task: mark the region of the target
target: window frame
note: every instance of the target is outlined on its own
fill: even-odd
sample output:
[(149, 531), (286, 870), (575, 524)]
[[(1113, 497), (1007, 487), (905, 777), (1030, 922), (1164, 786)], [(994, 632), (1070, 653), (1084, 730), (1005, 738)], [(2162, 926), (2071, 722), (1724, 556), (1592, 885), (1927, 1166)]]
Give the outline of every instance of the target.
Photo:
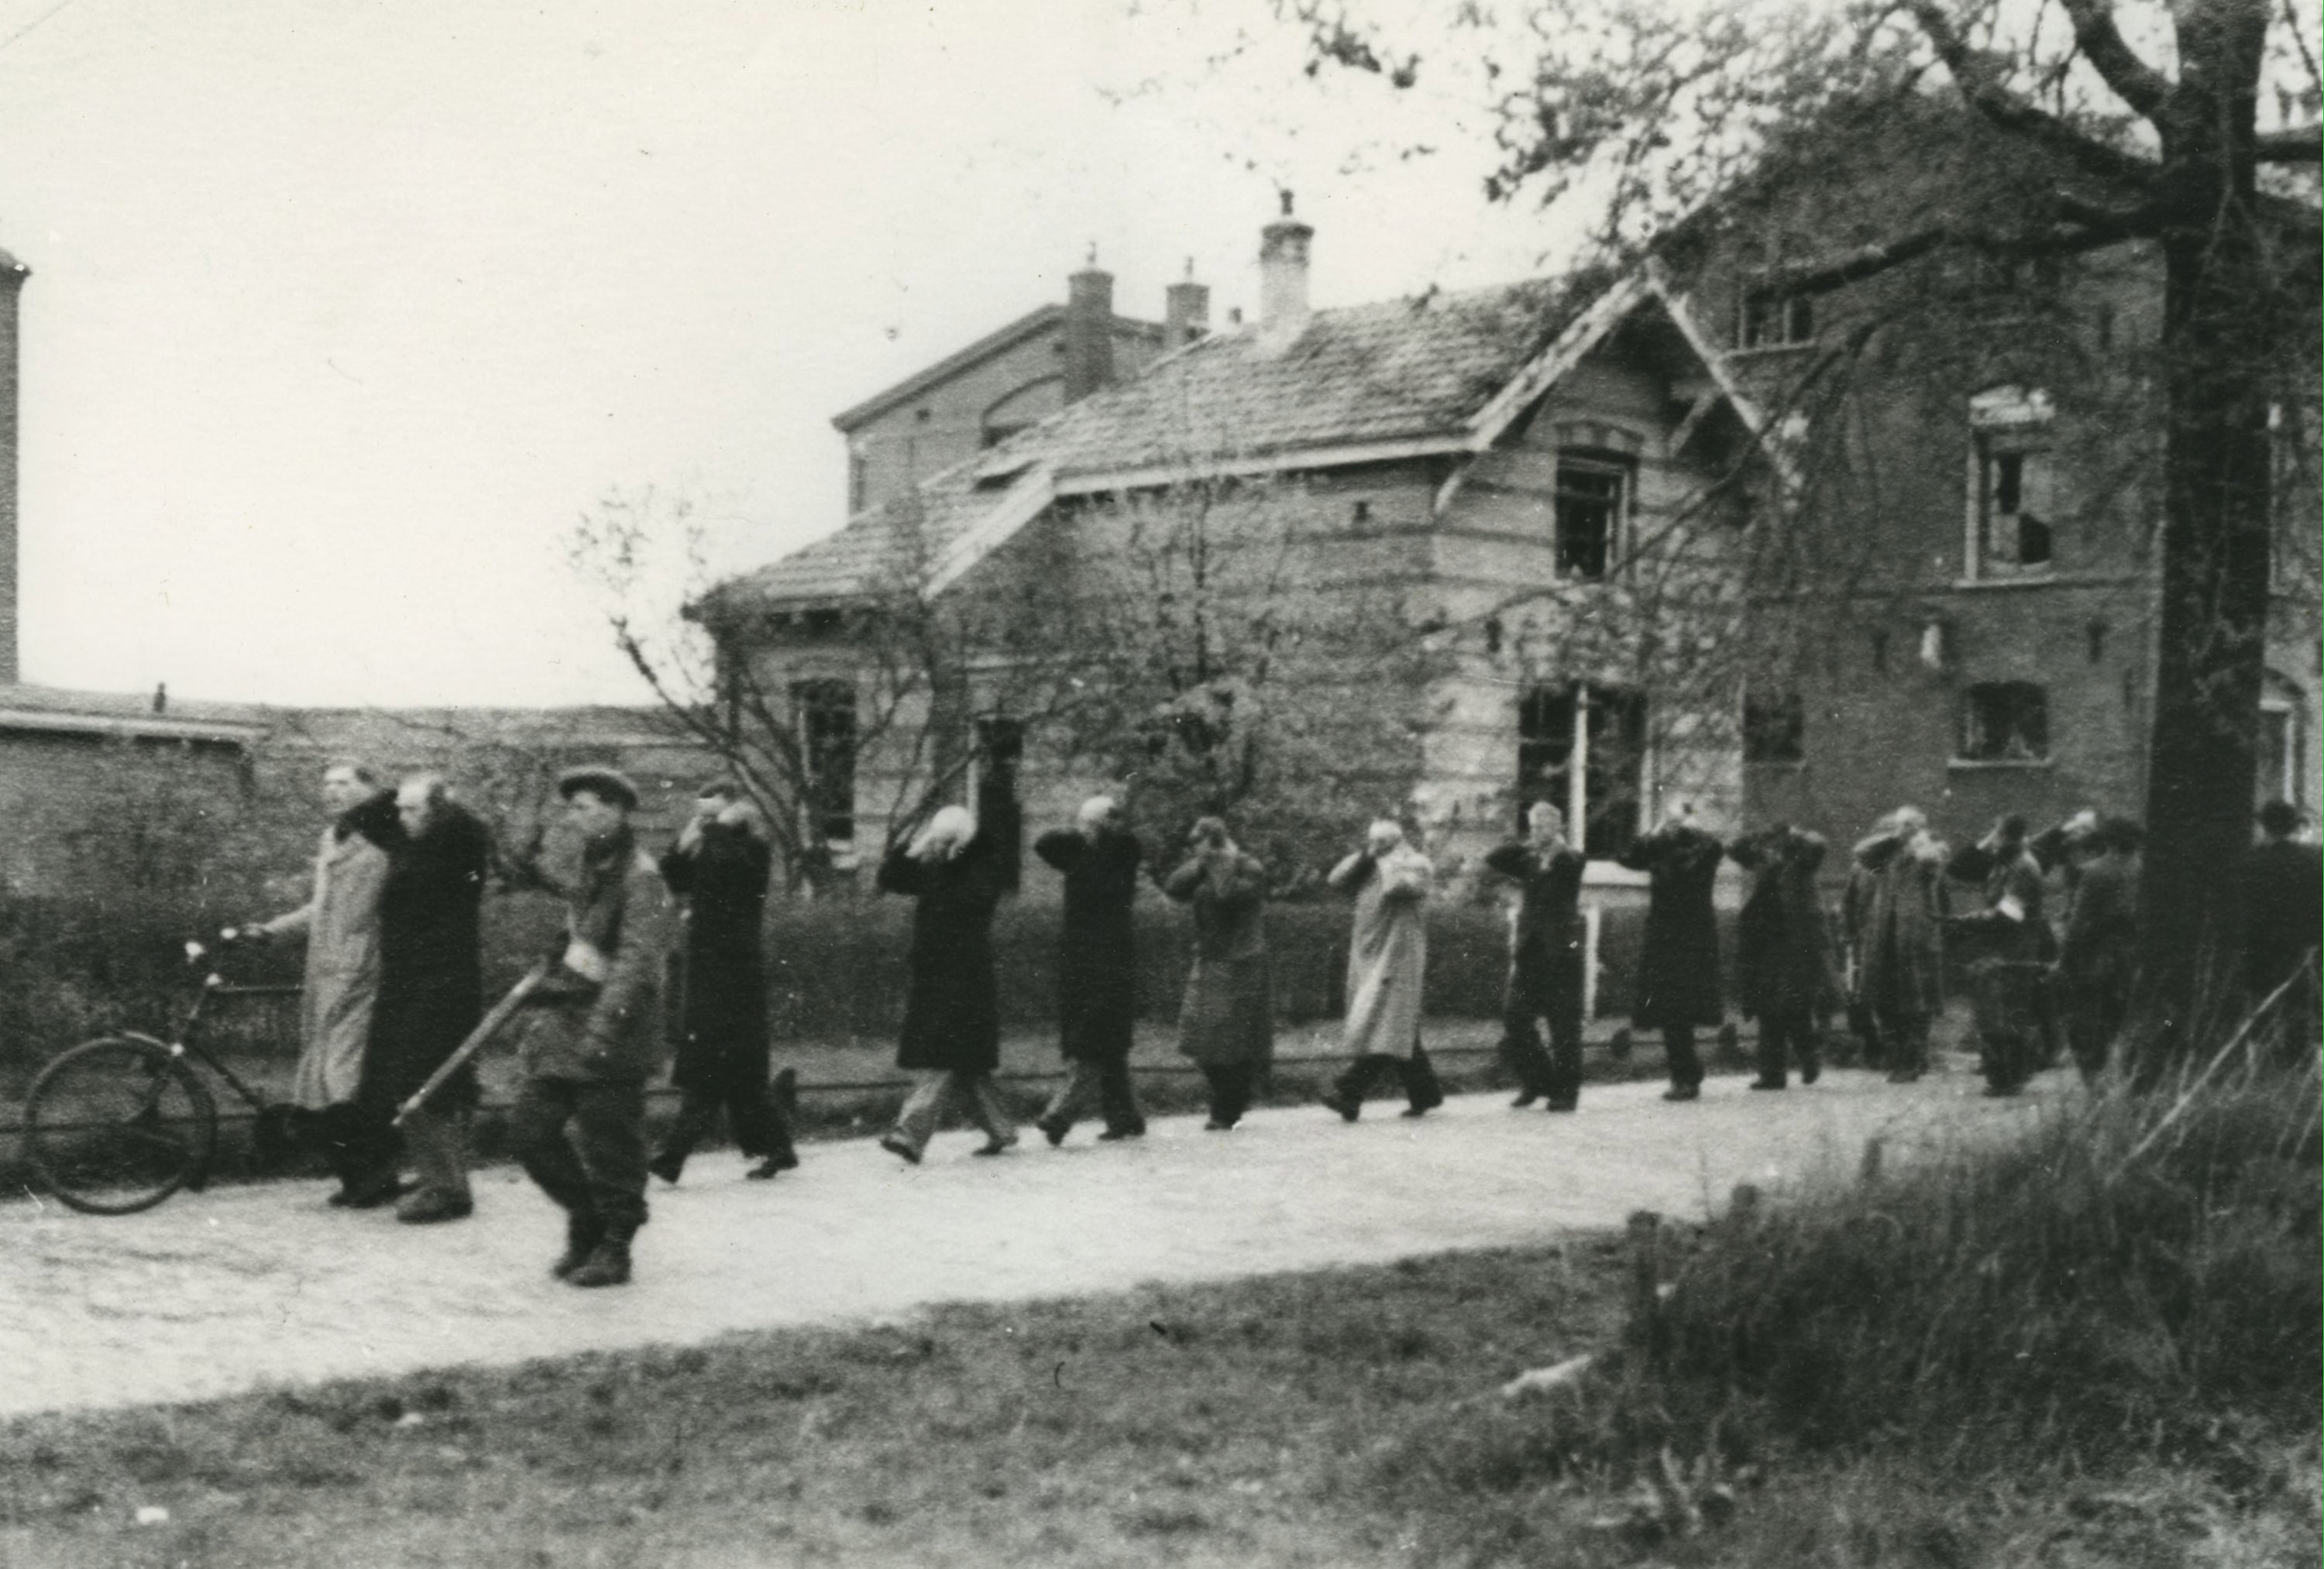
[[(802, 790), (799, 802), (803, 836), (835, 853), (852, 852), (858, 840), (857, 798), (861, 739), (859, 696), (854, 681), (844, 676), (800, 677), (790, 682), (789, 695), (798, 727)], [(846, 719), (844, 754), (834, 761), (817, 738), (818, 720), (843, 712)], [(844, 807), (839, 805), (839, 783), (844, 779)], [(828, 786), (825, 781), (826, 762), (833, 762)], [(844, 695), (844, 702), (832, 701)]]
[[(1601, 583), (1615, 581), (1620, 576), (1628, 544), (1637, 481), (1637, 461), (1626, 454), (1597, 447), (1561, 446), (1555, 454), (1555, 469), (1552, 487), (1552, 569), (1559, 582)], [(1601, 565), (1596, 573), (1577, 572), (1569, 564), (1566, 526), (1568, 504), (1597, 503), (1604, 499), (1577, 493), (1569, 496), (1565, 482), (1570, 471), (1574, 476), (1612, 480), (1614, 488), (1601, 549)]]
[(1814, 295), (1789, 285), (1777, 279), (1769, 278), (1745, 285), (1738, 297), (1733, 342), (1737, 353), (1754, 353), (1795, 349), (1813, 344), (1819, 329)]
[[(2003, 384), (1973, 395), (1969, 400), (1962, 578), (1967, 583), (2027, 583), (2051, 578), (2057, 571), (2061, 534), (2058, 501), (2061, 474), (2053, 433), (2054, 408), (2047, 390)], [(2030, 519), (2046, 531), (2047, 551), (2044, 559), (2033, 563), (1999, 560), (1991, 551), (1995, 520), (1996, 469), (2007, 459), (2018, 460), (2020, 507), (2007, 517)], [(2040, 459), (2043, 509), (2029, 513), (2024, 506), (2028, 459)]]
[[(1977, 768), (2015, 767), (2039, 768), (2053, 766), (2057, 743), (2050, 723), (2049, 688), (2042, 683), (2013, 679), (1971, 683), (1961, 689), (1956, 713), (1950, 766)], [(2006, 742), (1992, 750), (1970, 750), (1971, 727), (1987, 728), (1977, 708), (1985, 694), (1999, 695), (2006, 693), (2021, 701), (2030, 693), (2037, 702), (2040, 749), (2026, 756), (2008, 756)], [(2016, 716), (2011, 729), (2023, 731), (2023, 716)]]
[[(1566, 815), (1568, 840), (1591, 861), (1609, 861), (1619, 856), (1645, 830), (1653, 777), (1647, 694), (1639, 690), (1573, 681), (1543, 681), (1521, 686), (1517, 694), (1516, 814), (1521, 832), (1524, 812), (1534, 802), (1548, 800)], [(1605, 739), (1592, 735), (1591, 716), (1602, 713), (1635, 750), (1628, 801), (1592, 803), (1592, 753)], [(1543, 753), (1562, 744), (1552, 735), (1528, 736), (1529, 714), (1551, 712), (1561, 699), (1569, 706), (1563, 755), (1545, 766), (1538, 761)], [(1536, 775), (1563, 774), (1556, 793), (1541, 788)], [(1608, 812), (1628, 808), (1628, 822), (1605, 821)], [(1606, 829), (1593, 848), (1592, 829)], [(1600, 777), (1611, 773), (1611, 765), (1599, 765)]]
[[(1748, 766), (1767, 767), (1801, 767), (1805, 764), (1806, 707), (1802, 695), (1794, 690), (1757, 696), (1747, 690), (1743, 702), (1741, 740), (1743, 762)], [(1758, 744), (1770, 728), (1762, 717), (1771, 710), (1782, 710), (1781, 721), (1787, 743), (1787, 755), (1766, 755)]]

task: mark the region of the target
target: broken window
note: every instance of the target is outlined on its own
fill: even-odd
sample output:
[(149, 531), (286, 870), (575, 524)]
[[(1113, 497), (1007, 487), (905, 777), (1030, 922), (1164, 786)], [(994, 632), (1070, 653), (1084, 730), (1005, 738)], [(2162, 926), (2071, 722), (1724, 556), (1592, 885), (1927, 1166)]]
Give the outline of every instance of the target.
[(2045, 392), (1998, 387), (1970, 399), (1976, 474), (1969, 576), (1978, 578), (2047, 571), (2052, 564), (2055, 546), (2054, 463), (2050, 442), (2052, 406)]
[(1646, 702), (1638, 693), (1574, 683), (1536, 685), (1522, 692), (1519, 702), (1517, 806), (1520, 830), (1525, 811), (1535, 802), (1547, 801), (1565, 812), (1568, 839), (1591, 858), (1609, 858), (1626, 850), (1637, 835), (1645, 789)]
[(1815, 335), (1814, 304), (1812, 295), (1772, 285), (1763, 285), (1746, 290), (1739, 307), (1736, 343), (1738, 348), (1748, 349), (1785, 346), (1811, 343)]
[(804, 771), (803, 805), (809, 830), (835, 849), (851, 848), (855, 838), (854, 804), (856, 775), (857, 704), (853, 685), (847, 681), (825, 678), (797, 681), (790, 687)]
[(1623, 518), (1631, 473), (1626, 464), (1601, 459), (1562, 455), (1557, 463), (1554, 497), (1555, 565), (1560, 577), (1595, 580), (1605, 578), (1620, 547)]
[(1970, 685), (1963, 694), (1958, 757), (1966, 762), (2037, 762), (2046, 760), (2050, 754), (2045, 688), (2030, 682), (2001, 682)]
[(1743, 732), (1745, 761), (1752, 763), (1795, 764), (1803, 760), (1804, 704), (1796, 693), (1746, 695)]

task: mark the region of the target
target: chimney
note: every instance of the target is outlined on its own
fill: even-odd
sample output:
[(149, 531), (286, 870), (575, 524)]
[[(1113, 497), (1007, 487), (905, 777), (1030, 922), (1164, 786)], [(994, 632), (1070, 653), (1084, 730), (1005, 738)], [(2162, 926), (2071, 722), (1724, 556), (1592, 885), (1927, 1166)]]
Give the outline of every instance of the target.
[(1281, 192), (1282, 216), (1262, 231), (1260, 337), (1269, 347), (1286, 347), (1304, 332), (1309, 318), (1308, 292), (1309, 254), (1314, 228), (1293, 218), (1293, 192)]
[(19, 297), (30, 269), (5, 252), (0, 252), (0, 684), (14, 684), (19, 681), (18, 623), (18, 585)]
[(1207, 286), (1193, 280), (1194, 262), (1190, 257), (1186, 264), (1186, 279), (1166, 288), (1166, 327), (1165, 352), (1176, 350), (1207, 335), (1208, 324), (1209, 291)]
[(1111, 384), (1113, 378), (1112, 350), (1112, 275), (1096, 267), (1093, 246), (1088, 266), (1069, 278), (1069, 291), (1064, 326), (1064, 402), (1074, 403)]

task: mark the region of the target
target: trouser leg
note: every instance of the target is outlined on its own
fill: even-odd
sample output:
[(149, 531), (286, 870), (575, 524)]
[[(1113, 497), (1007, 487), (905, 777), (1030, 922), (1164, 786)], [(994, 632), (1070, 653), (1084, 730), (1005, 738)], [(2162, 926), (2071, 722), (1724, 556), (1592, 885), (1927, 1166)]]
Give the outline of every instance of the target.
[(1547, 1018), (1551, 1044), (1549, 1071), (1545, 1085), (1546, 1095), (1553, 1106), (1571, 1105), (1578, 1100), (1582, 1079), (1582, 1025), (1581, 1002), (1578, 985), (1550, 998)]
[(1787, 1016), (1778, 1013), (1763, 1011), (1758, 1021), (1757, 1065), (1759, 1081), (1767, 1084), (1781, 1084), (1786, 1081), (1787, 1048), (1790, 1044), (1791, 1022)]
[(748, 1158), (783, 1161), (795, 1156), (792, 1133), (767, 1084), (753, 1075), (750, 1082), (734, 1087), (726, 1099), (727, 1111), (739, 1151)]
[(908, 1147), (916, 1154), (923, 1152), (933, 1133), (952, 1093), (952, 1075), (939, 1071), (922, 1071), (916, 1076), (914, 1086), (899, 1109), (889, 1137), (891, 1142)]
[(955, 1074), (956, 1092), (965, 1099), (971, 1117), (994, 1143), (1006, 1144), (1017, 1141), (1014, 1115), (1001, 1090), (989, 1073)]
[(342, 1102), (317, 1113), (311, 1124), (327, 1162), (346, 1193), (364, 1193), (392, 1183), (399, 1139), (387, 1115), (362, 1102)]
[(1381, 1072), (1394, 1069), (1395, 1060), (1380, 1054), (1364, 1053), (1352, 1058), (1333, 1080), (1333, 1097), (1344, 1102), (1360, 1102)]
[(1513, 998), (1504, 1010), (1503, 1033), (1497, 1050), (1527, 1096), (1547, 1094), (1552, 1065), (1543, 1048), (1534, 1013), (1529, 1005)]
[(466, 1152), (469, 1114), (466, 1109), (422, 1106), (406, 1116), (403, 1126), (407, 1150), (412, 1158), (419, 1183), (419, 1197), (470, 1200)]
[(722, 1098), (715, 1091), (690, 1087), (683, 1092), (679, 1107), (659, 1145), (658, 1158), (672, 1163), (682, 1163), (715, 1124)]
[(1127, 1054), (1103, 1060), (1098, 1066), (1099, 1098), (1102, 1118), (1109, 1133), (1142, 1133), (1146, 1124), (1138, 1103)]
[(1064, 1079), (1041, 1113), (1039, 1120), (1043, 1124), (1069, 1129), (1102, 1096), (1102, 1070), (1100, 1063), (1086, 1060), (1070, 1060)]
[(1246, 1064), (1204, 1064), (1202, 1069), (1209, 1087), (1211, 1120), (1231, 1126), (1239, 1121), (1248, 1108), (1251, 1074), (1251, 1069)]
[(646, 1190), (648, 1158), (644, 1131), (644, 1094), (641, 1081), (586, 1082), (577, 1087), (567, 1132), (573, 1156), (608, 1239), (624, 1240), (647, 1220)]
[(1415, 1111), (1425, 1112), (1443, 1105), (1444, 1097), (1432, 1062), (1422, 1046), (1416, 1041), (1409, 1059), (1398, 1060), (1397, 1066), (1410, 1107)]
[(1877, 1023), (1893, 1076), (1916, 1077), (1926, 1070), (1930, 1022), (1927, 1014), (1899, 1013), (1879, 1014)]
[(512, 1153), (530, 1179), (552, 1200), (575, 1217), (595, 1225), (598, 1219), (595, 1202), (586, 1174), (567, 1137), (566, 1125), (572, 1115), (580, 1087), (576, 1081), (532, 1078), (524, 1082), (509, 1115), (509, 1136)]
[(1695, 1048), (1692, 1024), (1665, 1024), (1663, 1031), (1669, 1079), (1674, 1088), (1692, 1088), (1699, 1087), (1703, 1077), (1703, 1069)]

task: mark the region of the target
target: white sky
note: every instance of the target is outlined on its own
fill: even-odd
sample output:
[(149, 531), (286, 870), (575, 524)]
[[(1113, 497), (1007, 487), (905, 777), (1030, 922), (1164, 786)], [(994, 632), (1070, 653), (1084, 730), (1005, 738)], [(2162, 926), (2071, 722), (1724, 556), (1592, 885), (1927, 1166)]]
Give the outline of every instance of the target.
[[(1124, 0), (0, 0), (0, 242), (33, 269), (23, 297), (22, 564), (24, 678), (56, 684), (296, 703), (642, 702), (563, 554), (574, 515), (611, 485), (688, 491), (712, 500), (722, 560), (762, 561), (837, 525), (844, 465), (829, 415), (1063, 291), (1090, 243), (1117, 277), (1116, 308), (1151, 317), (1188, 257), (1213, 289), (1213, 317), (1256, 300), (1256, 237), (1283, 183), (1318, 230), (1314, 294), (1324, 305), (1520, 276), (1553, 244), (1538, 212), (1488, 210), (1478, 191), (1490, 146), (1486, 120), (1433, 91), (1395, 96), (1370, 80), (1306, 81), (1261, 0), (1169, 0), (1139, 16)], [(1434, 142), (1440, 157), (1343, 168), (1367, 137)], [(1261, 41), (1219, 72), (1204, 65), (1245, 26)]]

